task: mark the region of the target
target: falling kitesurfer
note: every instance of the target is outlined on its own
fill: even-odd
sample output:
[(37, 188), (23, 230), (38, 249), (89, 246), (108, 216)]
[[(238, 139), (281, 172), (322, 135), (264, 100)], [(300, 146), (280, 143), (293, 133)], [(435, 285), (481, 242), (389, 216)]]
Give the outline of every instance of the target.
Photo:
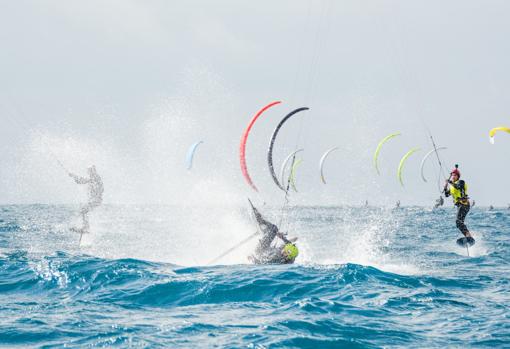
[(456, 164), (455, 167), (450, 174), (450, 178), (445, 182), (444, 191), (445, 197), (452, 196), (454, 203), (457, 208), (456, 226), (464, 236), (466, 238), (457, 240), (459, 244), (463, 245), (467, 242), (471, 246), (475, 241), (464, 222), (465, 219), (470, 209), (470, 204), (467, 192), (467, 185), (464, 180), (460, 180), (461, 175)]
[[(249, 260), (255, 264), (293, 264), (299, 253), (297, 246), (295, 244), (297, 238), (287, 239), (286, 234), (279, 231), (278, 227), (270, 222), (264, 219), (257, 209), (252, 204), (252, 210), (263, 235), (259, 241), (255, 251), (254, 255), (248, 257)], [(272, 244), (277, 236), (284, 244), (283, 246), (276, 246)]]
[(103, 200), (102, 196), (104, 191), (103, 183), (101, 178), (98, 173), (94, 165), (88, 168), (88, 177), (81, 177), (70, 172), (68, 176), (72, 177), (77, 184), (86, 184), (88, 191), (88, 200), (87, 204), (83, 205), (80, 211), (82, 218), (83, 223), (82, 228), (72, 228), (72, 230), (80, 233), (80, 241), (83, 234), (89, 232), (90, 226), (88, 217), (88, 213), (93, 209), (101, 205)]

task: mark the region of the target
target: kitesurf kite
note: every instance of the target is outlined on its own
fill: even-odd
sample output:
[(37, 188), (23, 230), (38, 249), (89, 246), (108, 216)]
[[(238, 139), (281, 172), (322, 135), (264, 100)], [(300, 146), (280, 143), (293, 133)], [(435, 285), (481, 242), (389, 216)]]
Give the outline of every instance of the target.
[(310, 109), (306, 107), (302, 107), (296, 109), (292, 111), (283, 118), (277, 126), (273, 132), (270, 142), (267, 157), (268, 164), (271, 175), (275, 183), (281, 190), (286, 191), (284, 187), (278, 180), (274, 169), (273, 162), (273, 149), (276, 138), (281, 128), (286, 121), (293, 116), (298, 113)]
[(505, 132), (510, 133), (510, 128), (508, 127), (498, 127), (491, 129), (489, 133), (490, 139), (490, 143), (493, 144), (494, 144), (494, 137), (496, 133), (496, 132), (500, 131), (504, 131)]
[(428, 182), (427, 181), (424, 175), (424, 166), (426, 162), (430, 155), (437, 151), (447, 149), (446, 147), (439, 147), (434, 149), (433, 149), (426, 154), (423, 158), (421, 163), (421, 167), (420, 172), (421, 172), (421, 176), (424, 182)]
[(298, 149), (298, 150), (291, 152), (285, 159), (281, 167), (280, 171), (280, 175), (281, 183), (286, 189), (287, 191), (288, 183), (287, 185), (287, 180), (285, 177), (285, 173), (287, 166), (288, 162), (292, 159), (293, 159), (292, 166), (295, 161), (295, 155), (300, 152), (304, 150), (305, 149)]
[(296, 171), (299, 166), (301, 165), (302, 161), (303, 160), (299, 159), (295, 161), (291, 169), (290, 177), (289, 179), (292, 187), (295, 192), (299, 192), (298, 191), (295, 184)]
[(401, 133), (395, 133), (391, 134), (382, 139), (379, 143), (374, 154), (373, 160), (375, 168), (378, 174), (380, 174), (378, 166), (378, 157), (382, 147), (386, 142), (395, 137), (401, 135)]
[(336, 147), (333, 147), (325, 152), (322, 157), (321, 157), (319, 166), (321, 179), (324, 184), (326, 184), (325, 177), (324, 179), (323, 169), (324, 163), (329, 154), (334, 151), (340, 148)]
[(190, 170), (191, 170), (193, 164), (193, 160), (195, 152), (199, 145), (203, 143), (203, 141), (199, 141), (199, 142), (194, 143), (189, 149), (187, 153), (186, 159), (187, 169)]
[(401, 160), (398, 167), (397, 172), (397, 176), (399, 181), (402, 186), (404, 186), (402, 178), (402, 173), (403, 167), (406, 161), (409, 157), (411, 155), (416, 152), (420, 150), (419, 148), (413, 148), (404, 155)]
[(242, 173), (247, 183), (256, 191), (258, 191), (251, 178), (248, 172), (246, 161), (246, 144), (249, 133), (254, 124), (257, 120), (265, 111), (273, 106), (281, 103), (281, 101), (276, 101), (271, 103), (270, 103), (257, 112), (248, 125), (243, 134), (241, 139), (240, 146), (240, 164)]

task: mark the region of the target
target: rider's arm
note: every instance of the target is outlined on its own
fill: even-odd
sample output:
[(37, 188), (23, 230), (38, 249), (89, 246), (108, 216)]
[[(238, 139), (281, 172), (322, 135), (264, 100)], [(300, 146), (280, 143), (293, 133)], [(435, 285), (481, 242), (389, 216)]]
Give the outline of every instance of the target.
[(285, 233), (280, 232), (279, 231), (276, 235), (283, 241), (287, 244), (289, 243), (293, 243), (289, 240), (288, 240), (284, 234)]
[(465, 186), (465, 182), (462, 180), (460, 180), (456, 183), (452, 183), (453, 186), (458, 190), (463, 190)]
[(74, 174), (70, 173), (69, 172), (69, 176), (72, 177), (77, 184), (86, 184), (90, 182), (90, 179), (78, 176)]
[(450, 195), (450, 191), (448, 187), (448, 184), (451, 182), (448, 180), (445, 185), (444, 187), (444, 191), (443, 189), (445, 196), (445, 197), (449, 197)]

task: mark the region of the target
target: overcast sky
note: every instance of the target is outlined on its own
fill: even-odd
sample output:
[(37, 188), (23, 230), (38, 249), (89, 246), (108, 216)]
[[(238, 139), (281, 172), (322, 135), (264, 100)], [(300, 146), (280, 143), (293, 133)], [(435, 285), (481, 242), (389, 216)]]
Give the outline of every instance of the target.
[[(419, 170), (422, 157), (431, 147), (427, 129), (433, 134), (438, 145), (449, 147), (441, 154), (448, 169), (457, 163), (478, 205), (505, 205), (510, 202), (510, 189), (506, 183), (510, 172), (510, 134), (497, 134), (495, 146), (488, 143), (488, 131), (493, 127), (510, 124), (510, 46), (509, 1), (500, 1), (170, 1), (3, 1), (0, 16), (0, 119), (0, 150), (3, 156), (0, 171), (0, 203), (75, 203), (83, 201), (83, 194), (60, 167), (57, 158), (68, 170), (84, 175), (86, 167), (94, 162), (105, 183), (106, 203), (243, 203), (247, 195), (264, 202), (283, 202), (283, 193), (273, 184), (265, 161), (270, 134), (281, 118), (294, 108), (306, 106), (311, 108), (285, 124), (275, 146), (275, 162), (277, 170), (287, 154), (297, 147), (304, 147), (296, 184), (299, 192), (290, 196), (292, 204), (361, 204), (367, 199), (374, 204), (392, 205), (398, 199), (404, 204), (432, 205), (439, 194), (437, 183), (437, 161), (432, 157), (425, 167), (428, 183), (421, 181)], [(252, 130), (247, 147), (248, 169), (260, 192), (256, 195), (243, 180), (238, 161), (239, 138), (254, 113), (272, 100), (284, 101), (262, 116)], [(379, 140), (392, 132), (403, 132), (384, 147), (380, 157), (381, 176), (376, 175), (371, 158)], [(403, 172), (405, 189), (397, 182), (396, 171), (400, 158), (414, 146), (422, 150), (410, 157)], [(184, 161), (188, 146), (199, 140), (205, 141), (196, 154), (193, 172), (186, 171)], [(321, 184), (318, 167), (322, 153), (335, 145), (341, 148), (329, 157), (324, 169), (328, 185)]]

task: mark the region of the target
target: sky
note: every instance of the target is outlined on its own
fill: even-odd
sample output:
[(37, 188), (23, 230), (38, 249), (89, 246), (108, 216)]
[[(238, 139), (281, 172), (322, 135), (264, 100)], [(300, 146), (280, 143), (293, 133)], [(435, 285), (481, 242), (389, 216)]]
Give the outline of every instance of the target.
[[(362, 205), (366, 200), (375, 205), (432, 205), (439, 195), (437, 161), (431, 157), (425, 166), (426, 184), (420, 177), (420, 160), (432, 147), (429, 134), (433, 135), (437, 145), (449, 148), (441, 153), (446, 173), (458, 162), (471, 196), (480, 205), (506, 206), (510, 201), (510, 190), (505, 183), (510, 171), (510, 134), (497, 134), (495, 145), (489, 143), (488, 131), (495, 126), (510, 126), (509, 14), (510, 4), (506, 1), (261, 1), (253, 2), (229, 1), (35, 1), (4, 1), (0, 15), (0, 101), (1, 203), (77, 203), (84, 200), (84, 192), (65, 173), (85, 174), (88, 166), (95, 164), (105, 183), (105, 203), (121, 204), (244, 205), (247, 196), (262, 202), (281, 204), (285, 195), (273, 184), (266, 162), (268, 144), (273, 129), (287, 113), (303, 105), (311, 109), (296, 116), (283, 127), (275, 144), (274, 159), (277, 171), (286, 155), (297, 148), (304, 148), (296, 180), (298, 192), (288, 195), (292, 205)], [(259, 193), (254, 192), (243, 179), (239, 164), (239, 140), (250, 119), (261, 107), (277, 99), (283, 102), (263, 115), (254, 126), (247, 143), (247, 166)], [(403, 134), (385, 145), (379, 158), (380, 176), (375, 173), (371, 158), (380, 139), (395, 131)], [(396, 171), (401, 157), (414, 146), (422, 149), (410, 157), (403, 171), (404, 188), (397, 181)], [(185, 158), (188, 148), (198, 140), (204, 141), (197, 151), (192, 171), (185, 170)], [(319, 160), (323, 152), (334, 146), (340, 147), (325, 162), (326, 186), (320, 181)]]

